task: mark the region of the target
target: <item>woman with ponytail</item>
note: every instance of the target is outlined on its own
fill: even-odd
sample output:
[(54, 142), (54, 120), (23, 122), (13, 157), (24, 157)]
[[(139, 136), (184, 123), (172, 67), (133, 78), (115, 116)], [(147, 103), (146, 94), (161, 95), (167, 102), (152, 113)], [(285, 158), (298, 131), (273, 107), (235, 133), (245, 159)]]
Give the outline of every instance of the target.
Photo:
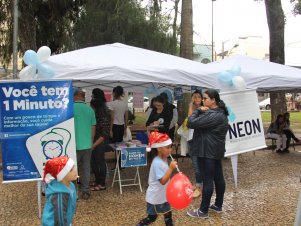
[(109, 149), (108, 145), (109, 141), (110, 129), (110, 122), (111, 122), (109, 109), (106, 105), (106, 101), (105, 96), (103, 90), (98, 88), (94, 88), (92, 94), (91, 107), (94, 109), (96, 118), (96, 129), (92, 147), (91, 163), (91, 167), (93, 172), (95, 176), (95, 182), (91, 189), (93, 191), (98, 191), (106, 189), (106, 173), (107, 168), (105, 158), (105, 152)]
[[(208, 209), (212, 210), (216, 212), (222, 212), (222, 208), (225, 189), (225, 182), (223, 174), (222, 162), (225, 152), (225, 142), (228, 129), (228, 111), (224, 102), (220, 98), (218, 91), (213, 89), (209, 89), (204, 92), (203, 99), (203, 105), (195, 110), (188, 119), (187, 124), (188, 128), (194, 129), (193, 139), (190, 142), (190, 152), (191, 156), (197, 157), (203, 176), (203, 182), (202, 199), (200, 208), (188, 211), (187, 214), (192, 217), (201, 218), (209, 218)], [(216, 198), (214, 204), (210, 205), (211, 198), (214, 190), (214, 186), (215, 184)]]

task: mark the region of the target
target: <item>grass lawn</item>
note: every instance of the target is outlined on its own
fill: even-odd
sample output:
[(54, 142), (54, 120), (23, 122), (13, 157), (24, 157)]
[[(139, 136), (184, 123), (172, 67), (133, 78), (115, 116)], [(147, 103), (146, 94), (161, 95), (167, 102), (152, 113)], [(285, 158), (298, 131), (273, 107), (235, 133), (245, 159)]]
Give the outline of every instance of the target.
[[(290, 112), (290, 116), (291, 126), (292, 129), (296, 129), (300, 130), (301, 128), (301, 112)], [(271, 112), (269, 111), (261, 111), (262, 120), (265, 126), (268, 127), (271, 121)]]

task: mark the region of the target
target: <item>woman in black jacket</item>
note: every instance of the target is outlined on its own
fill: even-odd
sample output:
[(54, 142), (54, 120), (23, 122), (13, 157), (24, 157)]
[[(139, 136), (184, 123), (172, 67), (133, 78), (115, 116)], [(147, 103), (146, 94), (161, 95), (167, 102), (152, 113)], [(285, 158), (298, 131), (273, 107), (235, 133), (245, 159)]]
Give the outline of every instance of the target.
[[(225, 189), (225, 182), (223, 174), (222, 161), (224, 157), (226, 136), (228, 129), (228, 111), (224, 103), (221, 99), (217, 91), (213, 89), (209, 89), (204, 93), (203, 100), (204, 106), (196, 109), (188, 119), (187, 127), (194, 129), (193, 139), (189, 142), (190, 154), (197, 157), (203, 174), (203, 180), (202, 201), (199, 209), (188, 211), (187, 214), (192, 217), (203, 218), (208, 218), (208, 210), (209, 208), (217, 212), (222, 212), (222, 208)], [(210, 206), (210, 203), (214, 188), (213, 183), (215, 184), (216, 196), (215, 203)]]
[(153, 99), (153, 108), (151, 113), (146, 123), (146, 126), (154, 126), (155, 129), (153, 130), (157, 130), (161, 133), (165, 133), (168, 134), (169, 130), (170, 123), (172, 119), (172, 116), (166, 107), (164, 107), (164, 101), (163, 97), (159, 96), (158, 96)]

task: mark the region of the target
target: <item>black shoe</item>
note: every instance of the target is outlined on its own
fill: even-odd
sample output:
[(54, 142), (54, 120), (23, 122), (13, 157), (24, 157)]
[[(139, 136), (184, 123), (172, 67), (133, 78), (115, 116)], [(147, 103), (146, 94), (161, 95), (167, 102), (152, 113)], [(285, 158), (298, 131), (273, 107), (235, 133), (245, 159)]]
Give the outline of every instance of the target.
[(286, 148), (282, 151), (285, 153), (289, 153), (289, 152), (288, 148)]
[(277, 153), (281, 153), (283, 151), (281, 149), (277, 149), (276, 152)]
[(208, 208), (218, 213), (221, 213), (222, 212), (222, 208), (220, 207), (215, 206), (217, 205), (212, 205)]

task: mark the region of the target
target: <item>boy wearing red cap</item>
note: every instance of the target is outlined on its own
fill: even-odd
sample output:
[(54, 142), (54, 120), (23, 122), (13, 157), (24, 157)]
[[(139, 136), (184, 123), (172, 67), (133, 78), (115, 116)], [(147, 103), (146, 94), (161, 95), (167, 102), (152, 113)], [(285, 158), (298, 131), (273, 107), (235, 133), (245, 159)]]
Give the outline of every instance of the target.
[[(66, 156), (62, 156), (55, 158), (51, 159), (46, 162), (44, 170), (44, 175), (43, 180), (47, 183), (46, 196), (46, 201), (43, 213), (42, 222), (42, 226), (59, 225), (64, 225), (68, 226), (72, 224), (72, 220), (75, 212), (77, 199), (75, 185), (71, 182), (77, 180), (77, 171), (75, 167), (75, 162), (70, 158)], [(49, 181), (49, 176), (51, 178)]]
[(167, 159), (170, 154), (172, 150), (171, 146), (172, 142), (168, 135), (157, 132), (152, 132), (149, 137), (149, 144), (150, 148), (157, 148), (157, 156), (153, 160), (150, 169), (148, 183), (149, 185), (146, 194), (147, 209), (148, 217), (140, 221), (136, 226), (141, 226), (148, 225), (154, 222), (157, 218), (158, 214), (164, 214), (164, 220), (166, 225), (171, 226), (173, 225), (171, 208), (166, 198), (166, 188), (173, 171), (177, 167), (177, 162), (173, 160), (168, 167)]

